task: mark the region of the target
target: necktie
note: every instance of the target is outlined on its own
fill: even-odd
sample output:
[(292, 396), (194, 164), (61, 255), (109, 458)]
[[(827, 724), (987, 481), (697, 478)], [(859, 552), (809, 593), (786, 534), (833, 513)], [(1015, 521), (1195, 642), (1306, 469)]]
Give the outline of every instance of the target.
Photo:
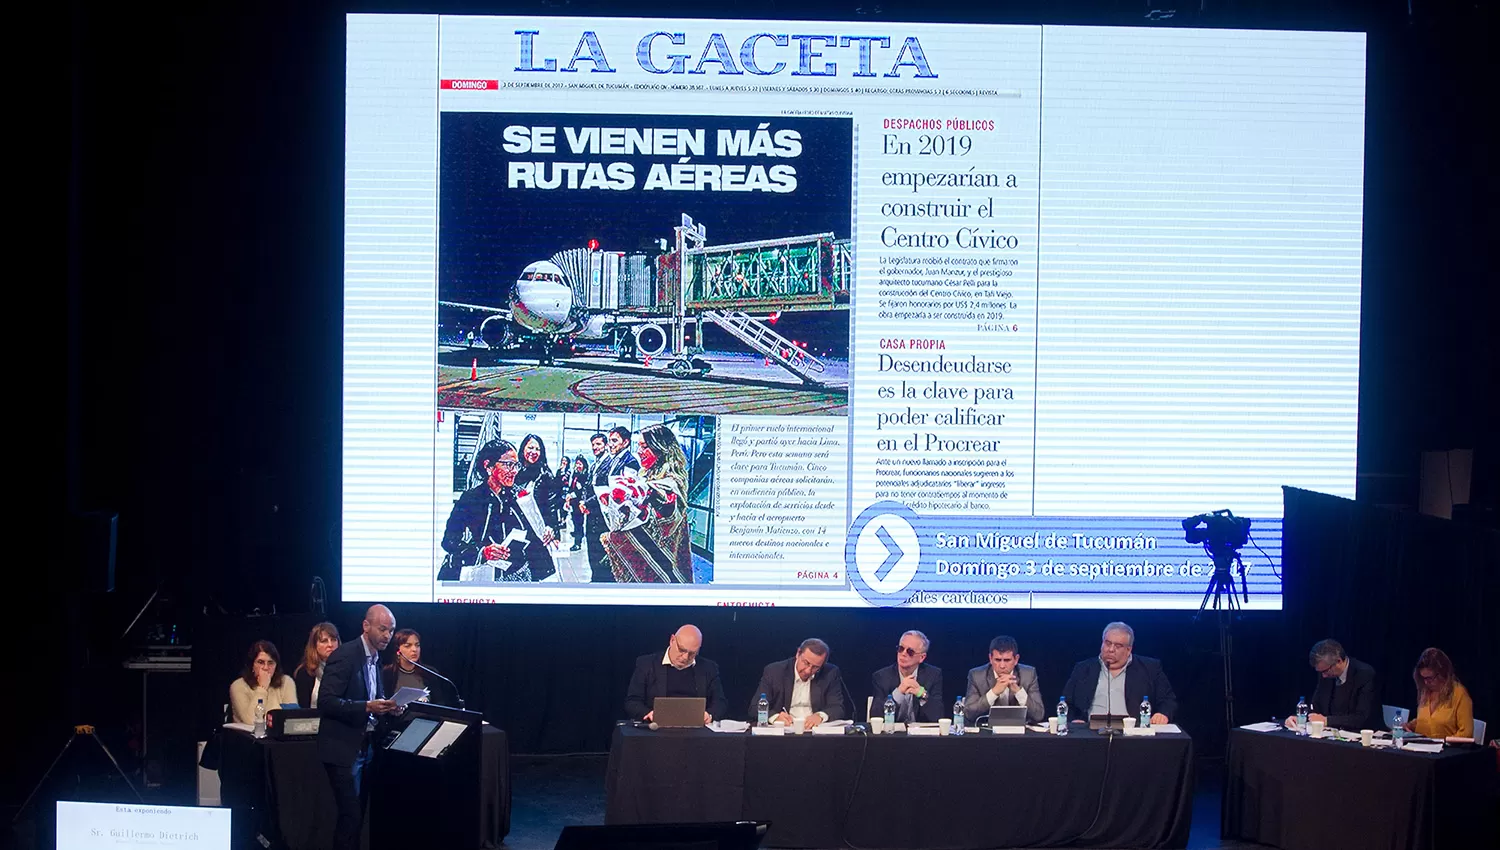
[(378, 672), (378, 656), (372, 655), (367, 658), (366, 675), (366, 681), (369, 698), (373, 700), (382, 698), (380, 683)]

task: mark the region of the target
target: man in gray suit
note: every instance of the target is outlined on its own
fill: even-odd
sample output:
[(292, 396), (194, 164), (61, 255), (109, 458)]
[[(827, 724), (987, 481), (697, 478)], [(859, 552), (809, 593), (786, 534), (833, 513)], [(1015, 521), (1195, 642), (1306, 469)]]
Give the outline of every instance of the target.
[(1026, 707), (1027, 723), (1040, 724), (1048, 712), (1039, 687), (1037, 674), (1033, 667), (1019, 663), (1020, 656), (1017, 642), (1013, 637), (1002, 635), (991, 640), (989, 647), (989, 663), (969, 670), (965, 710), (968, 720), (973, 721), (988, 715), (990, 707), (998, 705), (1018, 705)]

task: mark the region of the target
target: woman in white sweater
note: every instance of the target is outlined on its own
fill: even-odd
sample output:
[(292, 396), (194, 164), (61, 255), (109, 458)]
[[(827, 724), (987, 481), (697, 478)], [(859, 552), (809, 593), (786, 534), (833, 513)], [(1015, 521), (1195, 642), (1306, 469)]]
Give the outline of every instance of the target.
[(267, 712), (283, 705), (297, 703), (295, 687), (292, 677), (284, 674), (280, 668), (279, 651), (270, 641), (261, 640), (254, 643), (247, 654), (247, 662), (241, 676), (232, 682), (229, 691), (234, 723), (254, 724), (257, 700), (263, 700)]

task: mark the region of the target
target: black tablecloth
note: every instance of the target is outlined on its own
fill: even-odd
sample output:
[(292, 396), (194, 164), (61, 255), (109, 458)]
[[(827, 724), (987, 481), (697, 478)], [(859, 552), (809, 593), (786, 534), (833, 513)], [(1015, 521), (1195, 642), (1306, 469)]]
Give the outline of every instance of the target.
[(1285, 731), (1263, 733), (1235, 729), (1231, 734), (1223, 803), (1222, 836), (1294, 850), (1327, 850), (1331, 848), (1413, 848), (1419, 850), (1497, 846), (1497, 775), (1495, 753), (1477, 748), (1447, 748), (1440, 755), (1360, 747), (1357, 743), (1304, 738)]
[[(241, 731), (225, 729), (221, 734), (221, 796), (224, 804), (236, 810), (236, 818), (249, 818), (259, 831), (290, 850), (312, 850), (331, 846), (337, 810), (326, 772), (316, 753), (316, 738), (311, 736), (282, 739), (256, 739)], [(508, 743), (504, 731), (485, 725), (482, 736), (482, 790), (481, 817), (484, 834), (490, 839), (483, 847), (498, 847), (509, 831), (511, 802)]]
[(745, 820), (772, 822), (764, 846), (781, 847), (970, 848), (1037, 846), (1185, 847), (1191, 825), (1193, 781), (1193, 742), (1183, 734), (1109, 739), (1081, 731), (1063, 738), (1030, 732), (1023, 736), (972, 734), (960, 737), (865, 736), (861, 735), (756, 737), (697, 730), (646, 730), (622, 726), (615, 734), (608, 763), (606, 822), (611, 824)]

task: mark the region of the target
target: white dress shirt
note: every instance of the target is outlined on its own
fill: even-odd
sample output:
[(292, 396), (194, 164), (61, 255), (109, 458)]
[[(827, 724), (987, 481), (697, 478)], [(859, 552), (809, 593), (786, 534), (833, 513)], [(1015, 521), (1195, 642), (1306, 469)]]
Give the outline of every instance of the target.
[[(1117, 674), (1112, 674), (1104, 663), (1100, 660), (1101, 671), (1090, 711), (1091, 716), (1098, 715), (1129, 716), (1133, 714), (1132, 708), (1126, 704), (1125, 691), (1125, 674), (1133, 660), (1133, 654)], [(1116, 715), (1111, 709), (1120, 709)]]
[[(794, 671), (791, 704), (787, 707), (787, 711), (795, 721), (800, 723), (809, 715), (814, 713), (811, 704), (811, 679), (804, 681)], [(826, 712), (818, 711), (817, 714), (826, 722), (829, 718)]]
[[(664, 652), (662, 664), (668, 666), (673, 666), (670, 657), (670, 648)], [(684, 670), (692, 668), (696, 663), (696, 657), (690, 661), (686, 667), (680, 668)]]
[(310, 700), (311, 704), (308, 708), (316, 708), (318, 703), (318, 696), (319, 696), (324, 669), (324, 663), (320, 661), (311, 692)]

